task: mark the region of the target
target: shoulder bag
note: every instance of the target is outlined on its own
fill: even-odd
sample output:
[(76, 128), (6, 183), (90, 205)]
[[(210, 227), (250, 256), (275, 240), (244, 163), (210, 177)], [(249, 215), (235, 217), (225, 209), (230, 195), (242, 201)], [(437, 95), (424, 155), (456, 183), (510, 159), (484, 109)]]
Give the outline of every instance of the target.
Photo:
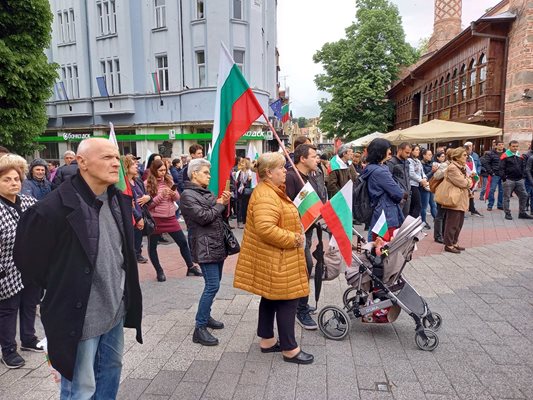
[(232, 231), (229, 225), (226, 221), (222, 221), (223, 225), (224, 235), (224, 242), (226, 250), (227, 255), (232, 255), (236, 254), (240, 252), (240, 246), (238, 241)]
[(443, 207), (446, 208), (454, 208), (458, 206), (461, 198), (461, 189), (451, 183), (449, 179), (446, 177), (442, 179), (442, 183), (438, 185), (435, 195), (435, 201)]
[(155, 221), (151, 214), (146, 206), (142, 206), (142, 217), (144, 221), (144, 225), (142, 233), (143, 233), (143, 236), (149, 236), (154, 232), (156, 225)]

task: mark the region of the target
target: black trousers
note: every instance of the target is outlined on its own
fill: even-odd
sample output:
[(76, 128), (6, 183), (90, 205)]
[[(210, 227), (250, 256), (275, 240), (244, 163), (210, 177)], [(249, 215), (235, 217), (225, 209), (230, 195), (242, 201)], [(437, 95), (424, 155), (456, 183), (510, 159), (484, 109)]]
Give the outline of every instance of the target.
[(15, 295), (7, 299), (0, 301), (0, 345), (2, 349), (2, 354), (5, 356), (11, 353), (17, 349), (16, 336), (16, 330), (17, 318), (20, 314), (20, 339), (23, 344), (30, 344), (37, 339), (35, 335), (35, 328), (36, 306), (39, 305), (42, 289), (34, 285), (27, 284), (24, 289)]
[(238, 194), (237, 201), (237, 222), (240, 223), (246, 223), (246, 217), (249, 201), (251, 196), (250, 195)]
[(409, 215), (415, 218), (419, 218), (421, 211), (421, 201), (420, 190), (424, 190), (424, 189), (417, 186), (411, 186), (411, 200), (410, 204)]
[[(184, 234), (182, 230), (168, 233), (179, 247), (181, 255), (185, 261), (188, 268), (193, 267), (193, 263), (187, 239)], [(163, 270), (160, 263), (158, 256), (157, 249), (158, 241), (161, 235), (155, 234), (148, 237), (148, 248), (149, 258), (157, 273), (158, 272)]]
[(444, 232), (444, 241), (445, 245), (450, 247), (457, 244), (459, 236), (463, 226), (465, 213), (463, 211), (447, 209), (446, 212)]
[[(308, 280), (311, 275), (313, 267), (313, 259), (311, 249), (313, 235), (313, 231), (315, 228), (314, 226), (309, 228), (305, 234), (306, 238), (306, 243), (304, 252), (305, 254), (306, 264), (308, 276)], [(307, 296), (300, 298), (298, 303), (297, 312), (299, 314), (304, 314), (309, 312), (309, 306), (308, 304), (309, 298), (308, 294)]]
[(283, 351), (289, 351), (295, 349), (298, 345), (295, 336), (295, 321), (298, 299), (288, 300), (268, 300), (262, 296), (259, 307), (259, 313), (257, 333), (259, 337), (266, 339), (274, 338), (274, 319), (276, 319), (278, 330), (280, 346)]

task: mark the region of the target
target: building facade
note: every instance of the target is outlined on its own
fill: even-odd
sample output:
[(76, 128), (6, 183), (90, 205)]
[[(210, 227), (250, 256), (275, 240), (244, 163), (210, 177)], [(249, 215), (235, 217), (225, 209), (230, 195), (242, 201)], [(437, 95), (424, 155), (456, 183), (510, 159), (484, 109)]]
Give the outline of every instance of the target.
[[(39, 140), (45, 147), (40, 156), (49, 159), (59, 158), (66, 149), (77, 149), (77, 144), (83, 137), (104, 136), (109, 133), (109, 122), (113, 123), (122, 152), (132, 152), (144, 158), (147, 151), (178, 155), (186, 152), (190, 144), (198, 142), (206, 147), (211, 142), (220, 47), (223, 42), (240, 68), (267, 114), (268, 104), (277, 97), (278, 73), (276, 0), (49, 0), (54, 17), (51, 47), (46, 51), (50, 61), (58, 64), (59, 79), (55, 87), (54, 97), (46, 104), (49, 120), (47, 130)], [(263, 124), (257, 122), (238, 145), (238, 150), (244, 153), (248, 140), (256, 140), (256, 148), (261, 151), (265, 140), (270, 139)]]
[[(480, 124), (503, 128), (505, 141), (516, 139), (522, 142), (524, 148), (532, 139), (533, 102), (527, 94), (529, 88), (533, 89), (533, 3), (525, 0), (504, 0), (497, 4), (477, 20), (470, 23), (467, 28), (454, 35), (460, 25), (461, 0), (435, 0), (435, 31), (430, 41), (429, 50), (416, 65), (410, 67), (403, 76), (387, 94), (396, 106), (394, 129), (406, 128), (435, 118), (459, 122)], [(479, 150), (489, 149), (491, 139), (479, 141)], [(441, 29), (445, 24), (449, 27), (448, 31)]]

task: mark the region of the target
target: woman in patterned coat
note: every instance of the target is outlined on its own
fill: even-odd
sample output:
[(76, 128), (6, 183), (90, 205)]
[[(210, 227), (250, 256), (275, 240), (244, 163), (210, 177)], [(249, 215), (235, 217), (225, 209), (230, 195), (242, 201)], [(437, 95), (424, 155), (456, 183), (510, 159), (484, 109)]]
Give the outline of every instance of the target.
[(35, 334), (35, 326), (36, 307), (40, 299), (41, 289), (31, 284), (23, 284), (20, 273), (13, 262), (13, 250), (18, 222), (23, 212), (37, 201), (32, 197), (18, 194), (21, 190), (21, 185), (27, 170), (27, 163), (22, 157), (11, 154), (0, 157), (0, 344), (2, 352), (2, 362), (9, 368), (20, 368), (26, 363), (17, 351), (16, 334), (16, 326), (18, 314), (20, 314), (20, 328), (21, 350), (40, 352), (44, 351), (37, 345), (38, 340)]

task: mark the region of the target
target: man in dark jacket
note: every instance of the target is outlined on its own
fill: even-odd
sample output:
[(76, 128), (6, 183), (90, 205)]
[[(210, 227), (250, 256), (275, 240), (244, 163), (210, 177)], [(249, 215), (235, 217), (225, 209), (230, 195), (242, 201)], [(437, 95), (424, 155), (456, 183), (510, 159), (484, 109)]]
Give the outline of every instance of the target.
[(358, 176), (354, 166), (352, 165), (354, 152), (348, 145), (343, 145), (337, 150), (337, 155), (344, 165), (339, 169), (332, 170), (327, 177), (327, 189), (329, 198), (331, 198), (344, 187), (344, 186), (350, 179), (354, 182), (356, 181)]
[(503, 202), (505, 214), (505, 219), (512, 220), (510, 209), (510, 197), (513, 192), (517, 194), (519, 201), (519, 213), (518, 218), (523, 219), (533, 219), (533, 217), (526, 213), (527, 194), (525, 188), (524, 178), (525, 162), (524, 157), (518, 153), (519, 142), (513, 139), (509, 144), (509, 148), (506, 152), (502, 154), (499, 166), (499, 176), (503, 182), (504, 194), (504, 198)]
[(23, 181), (21, 193), (32, 197), (38, 200), (42, 200), (52, 189), (52, 185), (47, 178), (48, 174), (48, 164), (44, 159), (37, 158), (32, 161), (29, 167), (29, 171), (26, 180)]
[(52, 182), (52, 189), (55, 189), (69, 177), (74, 175), (77, 173), (78, 167), (74, 151), (69, 150), (64, 153), (64, 158), (65, 164), (58, 168), (54, 178)]
[(501, 141), (497, 141), (496, 147), (481, 159), (481, 163), (490, 177), (491, 183), (489, 192), (487, 210), (491, 212), (494, 204), (494, 198), (496, 187), (498, 190), (497, 208), (503, 211), (503, 185), (499, 173), (500, 159), (504, 151), (504, 143)]
[(41, 317), (48, 342), (48, 351), (51, 364), (61, 375), (61, 398), (116, 398), (120, 380), (124, 339), (123, 327), (137, 328), (137, 342), (142, 343), (141, 329), (142, 301), (133, 241), (131, 199), (119, 192), (114, 185), (119, 179), (119, 150), (107, 139), (91, 138), (81, 142), (78, 151), (79, 172), (26, 212), (19, 221), (14, 252), (15, 262), (22, 274), (23, 281), (34, 282), (47, 291), (41, 306)]
[(405, 202), (401, 205), (403, 214), (408, 215), (410, 210), (411, 190), (409, 172), (409, 164), (408, 160), (411, 153), (411, 144), (404, 142), (398, 146), (397, 154), (390, 159), (386, 164), (393, 176), (393, 178), (407, 195)]

